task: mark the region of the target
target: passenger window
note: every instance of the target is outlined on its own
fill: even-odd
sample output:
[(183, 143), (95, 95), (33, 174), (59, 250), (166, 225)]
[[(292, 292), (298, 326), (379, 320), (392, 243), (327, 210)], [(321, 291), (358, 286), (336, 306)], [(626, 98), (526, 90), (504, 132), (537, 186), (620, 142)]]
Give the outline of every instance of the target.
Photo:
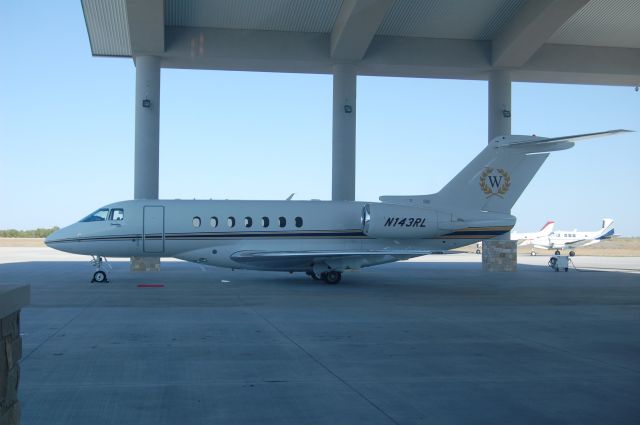
[(210, 220), (210, 225), (212, 228), (216, 228), (218, 225), (218, 221), (217, 217), (211, 217)]
[(279, 227), (283, 228), (284, 227), (286, 226), (286, 218), (284, 217), (279, 217), (278, 222), (279, 220)]
[(295, 220), (295, 226), (298, 228), (302, 227), (303, 223), (303, 219), (300, 217), (296, 217)]
[(245, 217), (244, 222), (245, 227), (248, 228), (252, 227), (252, 218), (250, 217)]
[(120, 221), (124, 219), (124, 213), (123, 209), (119, 208), (113, 208), (110, 213), (109, 220), (111, 220)]
[(233, 217), (228, 217), (227, 224), (229, 228), (233, 228), (235, 225), (235, 218)]
[(79, 221), (83, 222), (87, 222), (104, 221), (106, 220), (108, 215), (109, 215), (109, 209), (99, 209), (88, 216), (81, 220)]
[(193, 227), (197, 228), (201, 226), (201, 221), (200, 217), (196, 216), (192, 218), (192, 221)]
[(267, 228), (269, 225), (269, 218), (265, 216), (266, 217), (262, 217), (261, 221), (262, 227)]

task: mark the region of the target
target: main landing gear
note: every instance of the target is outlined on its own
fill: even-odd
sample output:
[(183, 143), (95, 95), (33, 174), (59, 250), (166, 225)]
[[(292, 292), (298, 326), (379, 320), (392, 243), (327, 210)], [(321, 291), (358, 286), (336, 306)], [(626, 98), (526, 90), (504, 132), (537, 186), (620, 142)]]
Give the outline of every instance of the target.
[(320, 276), (313, 272), (307, 272), (307, 276), (308, 275), (314, 280), (322, 280), (328, 284), (336, 284), (340, 282), (342, 273), (338, 271), (334, 270), (329, 271), (320, 273)]
[(106, 258), (99, 256), (92, 256), (91, 264), (96, 268), (96, 270), (90, 283), (109, 283), (106, 272), (102, 270), (103, 262), (108, 265)]

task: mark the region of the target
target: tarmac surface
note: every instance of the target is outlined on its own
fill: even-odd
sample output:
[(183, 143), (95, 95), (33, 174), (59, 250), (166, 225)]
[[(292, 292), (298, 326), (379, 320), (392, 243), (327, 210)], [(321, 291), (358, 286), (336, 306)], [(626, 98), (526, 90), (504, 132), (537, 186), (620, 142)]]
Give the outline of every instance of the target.
[(45, 248), (0, 248), (0, 283), (30, 283), (33, 303), (22, 311), (23, 354), (20, 389), (23, 424), (491, 424), (638, 424), (640, 419), (640, 257), (616, 258), (576, 257), (571, 271), (556, 273), (546, 266), (549, 257), (520, 256), (518, 273), (483, 273), (478, 255), (432, 255), (416, 261), (391, 264), (345, 274), (340, 285), (328, 285), (297, 274), (224, 270), (176, 261), (163, 262), (160, 273), (131, 273), (126, 262), (111, 262), (110, 284), (89, 284), (93, 270), (86, 258), (59, 253)]

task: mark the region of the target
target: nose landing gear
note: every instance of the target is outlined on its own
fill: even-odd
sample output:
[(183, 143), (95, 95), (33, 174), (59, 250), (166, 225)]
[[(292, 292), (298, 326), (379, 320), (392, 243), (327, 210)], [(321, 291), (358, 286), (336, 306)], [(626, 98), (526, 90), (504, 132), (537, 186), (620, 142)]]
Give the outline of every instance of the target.
[(103, 271), (96, 271), (94, 274), (91, 282), (94, 283), (108, 283), (107, 276), (105, 272)]
[(91, 264), (96, 268), (96, 270), (90, 283), (109, 283), (106, 272), (102, 270), (102, 264), (103, 262), (108, 265), (108, 263), (105, 257), (97, 256), (92, 256)]

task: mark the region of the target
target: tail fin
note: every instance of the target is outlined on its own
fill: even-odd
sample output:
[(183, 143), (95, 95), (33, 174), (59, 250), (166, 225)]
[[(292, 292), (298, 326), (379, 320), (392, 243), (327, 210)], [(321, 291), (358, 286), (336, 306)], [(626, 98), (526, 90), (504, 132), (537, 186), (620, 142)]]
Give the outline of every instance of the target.
[(610, 239), (614, 237), (615, 235), (615, 231), (613, 227), (614, 221), (613, 219), (608, 218), (604, 218), (603, 221), (602, 228), (598, 235), (595, 239), (597, 240)]
[(613, 219), (609, 218), (604, 218), (603, 220), (602, 229), (607, 229), (613, 225), (614, 221)]
[(540, 230), (538, 233), (539, 233), (543, 236), (547, 236), (552, 233), (555, 225), (555, 222), (553, 221), (548, 221)]
[(551, 152), (571, 148), (578, 141), (596, 137), (616, 134), (628, 130), (614, 130), (610, 131), (554, 138), (546, 138), (531, 136), (501, 136), (491, 141), (473, 160), (436, 194), (423, 196), (381, 196), (380, 201), (406, 204), (435, 204), (455, 209), (469, 209), (508, 213)]

